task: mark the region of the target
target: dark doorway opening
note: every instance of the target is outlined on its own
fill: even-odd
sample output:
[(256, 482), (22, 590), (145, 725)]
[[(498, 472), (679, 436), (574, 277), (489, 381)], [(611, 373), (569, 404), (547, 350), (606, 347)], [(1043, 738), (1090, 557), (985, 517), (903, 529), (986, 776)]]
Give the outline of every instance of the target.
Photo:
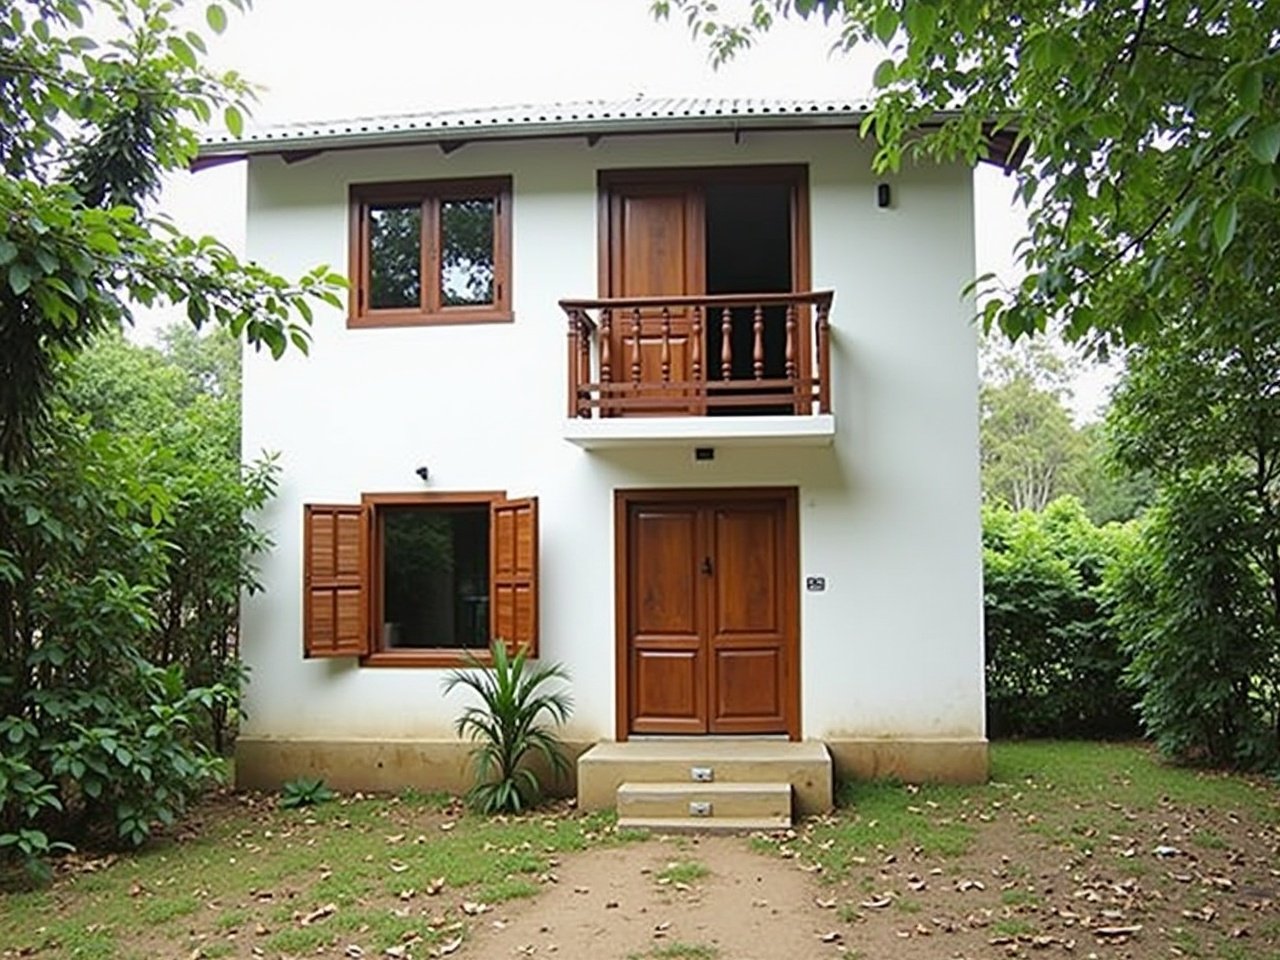
[[(793, 291), (792, 210), (792, 181), (750, 181), (709, 183), (705, 186), (706, 292), (712, 294), (786, 293)], [(749, 306), (732, 310), (731, 359), (728, 379), (750, 380), (755, 376), (753, 312)], [(763, 379), (785, 378), (786, 308), (778, 306), (764, 309)], [(722, 359), (722, 330), (718, 318), (707, 325), (706, 340), (709, 378), (726, 380)], [(709, 412), (732, 415), (755, 415), (790, 412), (790, 405), (765, 403), (759, 405), (728, 407)]]

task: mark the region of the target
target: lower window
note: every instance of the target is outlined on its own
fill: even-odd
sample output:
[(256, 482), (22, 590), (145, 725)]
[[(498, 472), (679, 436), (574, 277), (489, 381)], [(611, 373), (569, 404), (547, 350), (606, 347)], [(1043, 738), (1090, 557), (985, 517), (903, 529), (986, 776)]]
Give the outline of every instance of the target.
[(372, 666), (454, 665), (462, 662), (465, 651), (484, 657), (493, 637), (537, 653), (537, 499), (513, 500), (496, 493), (399, 494), (364, 494), (360, 505), (306, 505), (304, 525), (304, 654), (309, 657), (354, 656)]

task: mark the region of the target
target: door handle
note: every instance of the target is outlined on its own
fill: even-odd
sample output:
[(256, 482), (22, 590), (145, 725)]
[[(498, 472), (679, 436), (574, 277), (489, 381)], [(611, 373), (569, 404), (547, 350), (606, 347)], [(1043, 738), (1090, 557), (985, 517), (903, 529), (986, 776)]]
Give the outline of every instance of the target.
[(709, 576), (713, 574), (712, 562), (710, 557), (705, 557), (701, 566), (702, 573)]

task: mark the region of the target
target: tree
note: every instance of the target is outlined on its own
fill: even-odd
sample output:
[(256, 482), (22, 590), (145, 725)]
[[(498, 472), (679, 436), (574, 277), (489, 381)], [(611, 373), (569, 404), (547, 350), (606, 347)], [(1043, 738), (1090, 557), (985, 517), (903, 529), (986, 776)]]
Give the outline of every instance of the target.
[[(217, 767), (202, 733), (223, 726), (239, 679), (220, 672), (227, 626), (242, 588), (253, 586), (246, 555), (264, 544), (244, 518), (272, 489), (269, 465), (241, 480), (235, 448), (236, 416), (188, 378), (115, 343), (116, 356), (96, 373), (75, 363), (89, 345), (130, 321), (133, 304), (180, 304), (195, 328), (211, 322), (278, 356), (291, 345), (306, 350), (312, 298), (338, 306), (342, 279), (321, 266), (294, 283), (239, 259), (214, 238), (189, 238), (146, 209), (164, 171), (183, 168), (195, 157), (197, 141), (189, 125), (210, 123), (217, 110), (233, 133), (240, 129), (248, 85), (234, 73), (216, 75), (200, 65), (204, 34), (183, 26), (184, 0), (8, 0), (0, 17), (0, 858), (16, 853), (33, 864), (63, 839), (106, 827), (119, 840), (138, 844), (157, 822), (170, 821)], [(215, 0), (198, 7), (213, 32), (224, 29), (227, 11)], [(110, 26), (95, 39), (84, 25)]]
[[(129, 321), (133, 304), (180, 303), (195, 326), (213, 320), (278, 356), (290, 342), (305, 350), (311, 295), (338, 306), (341, 278), (320, 267), (294, 283), (238, 259), (218, 240), (183, 236), (167, 220), (143, 212), (164, 171), (183, 168), (194, 158), (197, 142), (188, 124), (208, 123), (217, 109), (233, 132), (239, 129), (248, 86), (234, 73), (216, 75), (199, 65), (205, 42), (200, 32), (179, 26), (185, 0), (11, 0), (0, 22), (0, 222), (0, 467), (13, 468), (26, 459), (48, 407), (60, 359), (83, 348), (98, 333)], [(83, 27), (91, 14), (114, 20), (112, 37), (100, 45)], [(204, 8), (209, 27), (219, 32), (227, 22), (223, 5), (210, 1)], [(242, 9), (248, 0), (229, 0)]]
[(984, 498), (989, 502), (1004, 502), (1016, 510), (1042, 510), (1053, 500), (1076, 489), (1076, 478), (1083, 468), (1088, 449), (1057, 395), (1037, 387), (1026, 373), (1017, 373), (1005, 383), (984, 385), (981, 392), (981, 455)]
[(1098, 296), (1119, 271), (1135, 278), (1141, 296), (1164, 295), (1181, 276), (1194, 273), (1212, 283), (1231, 275), (1226, 251), (1238, 245), (1244, 223), (1276, 220), (1280, 145), (1280, 5), (1266, 0), (1141, 0), (1119, 4), (1034, 0), (1011, 6), (976, 0), (753, 0), (744, 22), (721, 20), (715, 0), (653, 0), (657, 16), (679, 10), (696, 34), (708, 38), (715, 57), (722, 60), (766, 33), (777, 17), (792, 14), (837, 22), (841, 48), (877, 42), (888, 50), (876, 73), (875, 106), (863, 129), (877, 138), (876, 168), (890, 171), (912, 156), (972, 162), (989, 153), (993, 134), (1010, 135), (1009, 163), (1019, 179), (1018, 194), (1028, 206), (1029, 236), (1020, 249), (1026, 277), (1015, 290), (992, 290), (983, 318), (1014, 337), (1041, 331), (1062, 320), (1071, 339), (1090, 338), (1097, 344), (1138, 339), (1159, 327), (1162, 315), (1140, 310), (1103, 309)]
[(1133, 679), (1143, 694), (1143, 720), (1169, 752), (1181, 757), (1251, 764), (1280, 760), (1280, 335), (1276, 265), (1280, 260), (1280, 224), (1250, 216), (1240, 243), (1229, 252), (1233, 273), (1210, 283), (1200, 274), (1184, 274), (1163, 296), (1150, 297), (1137, 277), (1120, 297), (1162, 317), (1161, 330), (1131, 352), (1127, 373), (1116, 394), (1108, 425), (1120, 462), (1149, 472), (1161, 487), (1160, 501), (1133, 566), (1142, 573), (1117, 580), (1121, 622), (1135, 660)]

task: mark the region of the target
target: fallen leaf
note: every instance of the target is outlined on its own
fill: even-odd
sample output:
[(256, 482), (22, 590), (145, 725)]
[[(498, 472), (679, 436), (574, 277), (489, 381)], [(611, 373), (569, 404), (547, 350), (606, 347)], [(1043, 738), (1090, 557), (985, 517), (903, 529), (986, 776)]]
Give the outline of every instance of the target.
[(336, 912), (338, 908), (335, 903), (327, 903), (305, 915), (299, 921), (301, 926), (308, 926), (326, 918), (330, 916)]

